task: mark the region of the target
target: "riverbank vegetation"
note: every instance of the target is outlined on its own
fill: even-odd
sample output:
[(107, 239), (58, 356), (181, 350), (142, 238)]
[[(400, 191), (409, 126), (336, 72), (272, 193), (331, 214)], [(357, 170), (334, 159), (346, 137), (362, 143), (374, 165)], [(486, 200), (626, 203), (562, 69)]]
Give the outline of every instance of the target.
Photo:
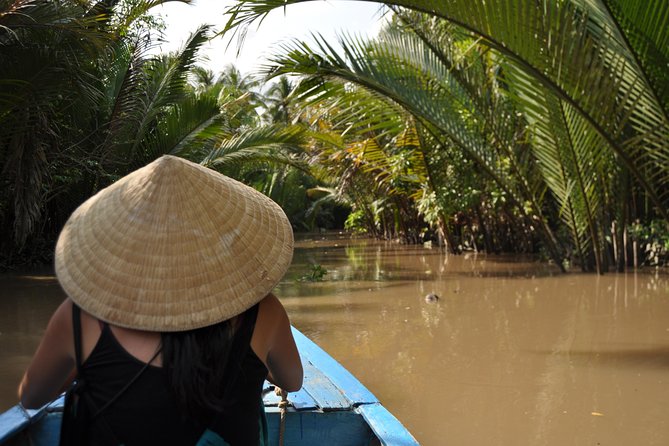
[[(285, 43), (268, 61), (260, 78), (247, 77), (232, 68), (221, 74), (209, 72), (198, 64), (197, 50), (215, 31), (203, 25), (177, 54), (154, 56), (147, 51), (160, 26), (145, 13), (154, 2), (135, 0), (96, 3), (16, 0), (0, 3), (0, 131), (2, 251), (3, 266), (49, 258), (56, 235), (70, 212), (89, 195), (165, 152), (200, 162), (256, 187), (282, 205), (297, 231), (336, 226), (409, 243), (438, 242), (454, 253), (464, 250), (536, 253), (564, 268), (570, 265), (599, 272), (667, 262), (669, 246), (669, 5), (665, 1), (599, 0), (492, 1), (464, 0), (388, 2), (388, 23), (374, 39), (342, 35), (336, 44), (315, 36), (314, 41)], [(226, 33), (231, 34), (294, 0), (241, 0), (228, 11)]]
[(198, 49), (214, 34), (208, 24), (194, 31), (181, 50), (173, 54), (151, 55), (150, 50), (161, 25), (146, 13), (156, 2), (133, 0), (104, 2), (15, 0), (0, 2), (0, 152), (1, 172), (0, 219), (3, 229), (1, 244), (3, 268), (24, 263), (49, 262), (56, 236), (70, 213), (88, 197), (133, 170), (166, 153), (188, 158), (252, 183), (277, 200), (304, 207), (304, 201), (281, 195), (280, 185), (296, 175), (279, 168), (273, 170), (268, 167), (299, 163), (291, 154), (300, 150), (304, 142), (304, 129), (274, 119), (271, 92), (264, 107), (267, 113), (262, 117), (256, 112), (264, 100), (253, 92), (253, 81), (232, 68), (221, 74), (210, 73), (198, 65)]

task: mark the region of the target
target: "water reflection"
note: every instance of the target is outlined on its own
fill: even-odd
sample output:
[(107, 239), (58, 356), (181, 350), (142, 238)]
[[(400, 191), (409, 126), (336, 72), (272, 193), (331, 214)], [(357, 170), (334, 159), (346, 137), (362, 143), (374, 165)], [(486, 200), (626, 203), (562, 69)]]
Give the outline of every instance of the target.
[[(562, 274), (550, 265), (510, 257), (476, 255), (448, 256), (439, 250), (360, 240), (315, 237), (298, 242), (293, 264), (285, 280), (276, 288), (296, 326), (337, 358), (359, 378), (410, 428), (423, 445), (482, 445), (669, 445), (669, 427), (666, 420), (669, 397), (669, 279), (659, 272), (604, 275)], [(51, 279), (42, 277), (13, 279), (0, 284), (6, 294), (0, 296), (0, 383), (10, 383), (0, 393), (5, 408), (13, 403), (15, 386), (51, 313), (63, 295)], [(323, 283), (299, 280), (316, 264), (328, 270)], [(424, 301), (429, 292), (441, 297), (434, 304)]]
[[(314, 241), (301, 244), (308, 257), (297, 256), (293, 268), (301, 269), (311, 261), (328, 269), (327, 282), (282, 284), (279, 289), (296, 325), (328, 350), (358, 376), (407, 424), (423, 444), (576, 445), (669, 444), (669, 427), (664, 419), (669, 392), (664, 381), (669, 360), (669, 280), (661, 273), (611, 274), (602, 277), (577, 273), (564, 275), (549, 265), (502, 256), (448, 256), (437, 250), (360, 241), (342, 247), (342, 242)], [(436, 304), (425, 303), (424, 296), (432, 292), (442, 297)]]
[(16, 391), (20, 378), (28, 364), (46, 327), (46, 323), (55, 309), (64, 298), (64, 294), (58, 285), (54, 276), (46, 270), (40, 274), (26, 275), (11, 275), (0, 276), (0, 411), (4, 411), (16, 402)]

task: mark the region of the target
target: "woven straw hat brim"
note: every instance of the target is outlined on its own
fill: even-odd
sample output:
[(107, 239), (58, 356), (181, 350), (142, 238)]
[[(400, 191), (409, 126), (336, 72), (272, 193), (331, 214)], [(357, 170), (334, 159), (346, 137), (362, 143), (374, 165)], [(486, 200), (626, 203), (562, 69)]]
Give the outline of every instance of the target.
[(203, 166), (173, 156), (165, 156), (128, 175), (86, 201), (69, 218), (58, 240), (55, 256), (56, 274), (63, 289), (76, 304), (99, 319), (123, 327), (160, 332), (181, 331), (208, 326), (240, 314), (266, 296), (284, 275), (292, 259), (293, 237), (291, 225), (280, 207), (258, 191)]

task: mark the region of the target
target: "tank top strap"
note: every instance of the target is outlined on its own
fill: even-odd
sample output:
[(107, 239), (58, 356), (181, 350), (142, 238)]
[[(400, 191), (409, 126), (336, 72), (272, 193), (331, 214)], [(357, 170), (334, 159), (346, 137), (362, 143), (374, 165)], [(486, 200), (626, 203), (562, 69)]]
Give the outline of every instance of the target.
[(241, 315), (242, 319), (241, 323), (234, 336), (229, 354), (230, 361), (228, 363), (228, 369), (227, 374), (228, 386), (234, 385), (238, 373), (241, 369), (243, 360), (250, 348), (250, 344), (254, 330), (258, 312), (259, 304), (256, 304)]
[(245, 345), (249, 345), (253, 334), (257, 318), (259, 308), (259, 304), (256, 304), (245, 312), (243, 315), (243, 320), (237, 332), (235, 341), (239, 342)]
[(79, 307), (74, 303), (72, 303), (72, 319), (74, 340), (75, 358), (76, 365), (77, 371), (79, 375), (82, 362), (82, 341), (81, 318), (81, 311)]

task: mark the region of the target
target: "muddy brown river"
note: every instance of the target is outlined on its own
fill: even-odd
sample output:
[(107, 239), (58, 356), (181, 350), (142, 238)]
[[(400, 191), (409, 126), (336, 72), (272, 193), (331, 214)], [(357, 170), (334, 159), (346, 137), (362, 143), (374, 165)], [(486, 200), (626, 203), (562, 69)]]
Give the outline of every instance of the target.
[[(669, 445), (669, 275), (655, 270), (602, 276), (577, 273), (561, 274), (552, 266), (513, 257), (477, 255), (449, 256), (437, 249), (331, 236), (300, 239), (290, 272), (275, 291), (284, 303), (295, 326), (329, 352), (363, 382), (400, 419), (423, 445), (596, 445), (600, 446)], [(64, 296), (49, 273), (0, 277), (0, 412), (15, 404), (15, 389), (50, 316)], [(299, 279), (318, 270), (318, 265), (328, 271), (320, 282)], [(432, 292), (441, 298), (435, 302), (426, 302), (425, 296)]]

